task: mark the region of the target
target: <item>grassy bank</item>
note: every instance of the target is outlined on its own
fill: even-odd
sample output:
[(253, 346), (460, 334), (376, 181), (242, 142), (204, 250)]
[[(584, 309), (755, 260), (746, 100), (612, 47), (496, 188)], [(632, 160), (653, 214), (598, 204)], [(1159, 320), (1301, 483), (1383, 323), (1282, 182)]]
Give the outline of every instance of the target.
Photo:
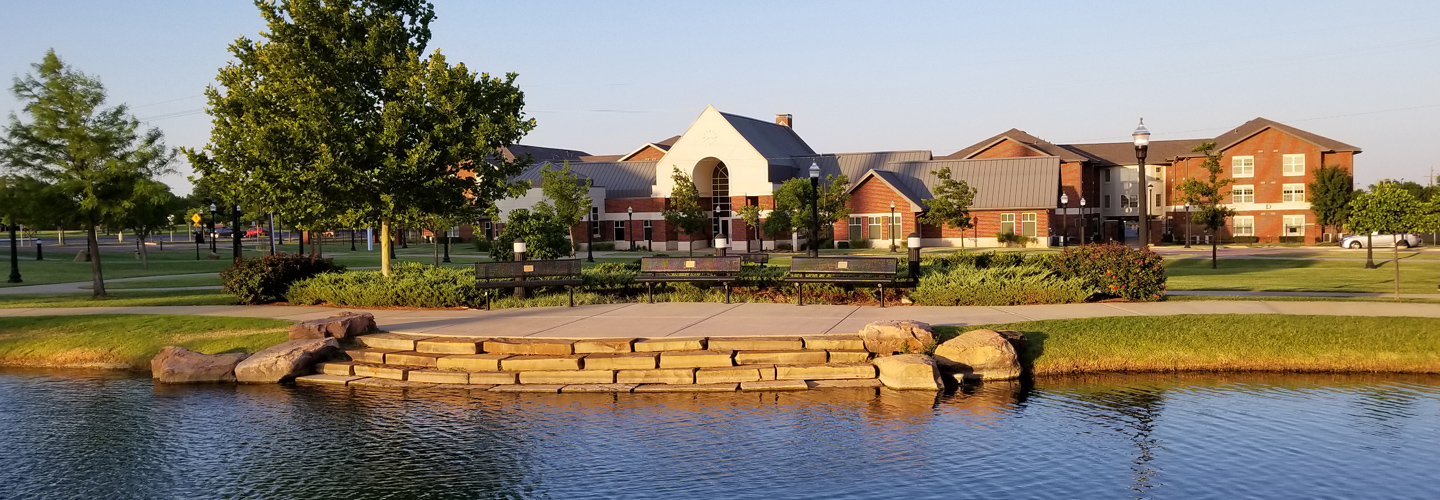
[(267, 319), (163, 315), (84, 315), (73, 316), (0, 317), (0, 366), (77, 367), (148, 370), (150, 360), (162, 346), (179, 345), (202, 353), (251, 352), (285, 341), (290, 322)]
[[(1378, 269), (1364, 269), (1364, 261), (1348, 261), (1307, 259), (1219, 259), (1217, 269), (1211, 269), (1209, 259), (1193, 258), (1167, 259), (1168, 290), (1179, 290), (1326, 292), (1393, 292), (1395, 274), (1390, 261), (1381, 261), (1381, 252), (1376, 253)], [(1440, 282), (1440, 262), (1428, 260), (1424, 261), (1405, 261), (1401, 263), (1401, 293), (1436, 293), (1436, 284)], [(1382, 254), (1387, 260), (1390, 255), (1387, 251)]]
[(1179, 316), (1123, 317), (1036, 321), (1005, 324), (936, 328), (943, 340), (965, 331), (982, 328), (1024, 331), (1030, 343), (1020, 357), (1036, 376), (1105, 372), (1252, 371), (1436, 373), (1440, 373), (1440, 319), (1397, 317), (1350, 317), (1271, 315), (1183, 315)]
[(59, 294), (24, 294), (0, 295), (0, 309), (11, 308), (103, 307), (230, 305), (236, 304), (235, 298), (216, 290), (120, 290), (111, 292), (104, 298), (93, 298), (88, 292)]

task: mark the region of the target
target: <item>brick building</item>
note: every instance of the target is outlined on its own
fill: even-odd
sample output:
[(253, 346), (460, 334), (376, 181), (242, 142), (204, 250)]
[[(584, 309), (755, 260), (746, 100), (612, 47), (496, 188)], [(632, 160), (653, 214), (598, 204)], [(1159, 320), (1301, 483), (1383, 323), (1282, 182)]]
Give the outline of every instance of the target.
[[(1039, 246), (1133, 238), (1138, 227), (1139, 170), (1131, 143), (1053, 144), (1014, 128), (943, 157), (926, 150), (830, 154), (815, 153), (795, 131), (791, 115), (778, 115), (773, 122), (724, 113), (708, 106), (683, 134), (643, 145), (623, 155), (596, 156), (573, 150), (514, 146), (503, 154), (532, 157), (532, 166), (517, 178), (534, 186), (525, 196), (497, 202), (502, 214), (540, 201), (540, 168), (568, 160), (573, 172), (592, 181), (593, 218), (576, 231), (581, 242), (615, 242), (616, 248), (646, 247), (661, 251), (709, 247), (717, 234), (725, 236), (734, 248), (775, 248), (777, 243), (796, 243), (796, 235), (754, 235), (733, 211), (744, 204), (773, 209), (772, 193), (786, 180), (806, 176), (811, 164), (820, 167), (823, 176), (845, 174), (849, 181), (851, 216), (825, 231), (838, 245), (888, 246), (917, 231), (926, 246), (997, 246), (997, 235), (1008, 232), (1032, 237)], [(1235, 178), (1230, 205), (1240, 212), (1230, 227), (1216, 235), (1223, 240), (1281, 241), (1281, 237), (1308, 242), (1322, 240), (1303, 193), (1319, 165), (1337, 165), (1352, 171), (1358, 148), (1259, 117), (1213, 139), (1151, 141), (1145, 174), (1152, 187), (1151, 219), (1153, 243), (1184, 239), (1187, 219), (1184, 207), (1167, 202), (1178, 197), (1174, 189), (1186, 176), (1203, 176), (1202, 157), (1191, 151), (1196, 144), (1214, 141), (1222, 154), (1227, 176)], [(964, 231), (918, 224), (942, 167), (978, 190), (972, 209), (974, 227)], [(706, 234), (689, 235), (668, 226), (661, 215), (673, 187), (671, 173), (674, 167), (689, 175), (699, 189), (703, 204), (716, 214)], [(1195, 241), (1206, 241), (1202, 230), (1191, 228)], [(483, 232), (489, 238), (497, 228), (485, 221)]]

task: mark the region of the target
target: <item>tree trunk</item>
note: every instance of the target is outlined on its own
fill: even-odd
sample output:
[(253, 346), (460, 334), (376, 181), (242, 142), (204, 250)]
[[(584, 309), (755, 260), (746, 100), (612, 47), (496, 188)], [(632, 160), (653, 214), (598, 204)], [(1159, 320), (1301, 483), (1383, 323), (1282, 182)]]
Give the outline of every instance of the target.
[(1394, 267), (1395, 279), (1394, 277), (1395, 289), (1395, 297), (1398, 301), (1400, 298), (1400, 274), (1398, 258), (1398, 240), (1392, 247), (1392, 264)]
[(439, 235), (438, 229), (431, 229), (432, 233), (432, 243), (433, 263), (434, 267), (440, 267)]
[(391, 268), (392, 248), (390, 245), (390, 222), (387, 220), (381, 220), (381, 238), (382, 242), (381, 247), (381, 267), (382, 275), (388, 277), (391, 273)]
[(140, 254), (142, 262), (142, 269), (148, 270), (148, 250), (145, 245), (146, 241), (146, 236), (139, 235), (137, 234), (139, 240)]
[(1212, 230), (1212, 270), (1217, 268), (1217, 255), (1218, 237), (1214, 237), (1214, 230)]
[(1373, 234), (1367, 234), (1367, 242), (1366, 246), (1367, 254), (1367, 259), (1365, 267), (1367, 269), (1373, 269), (1377, 267), (1373, 261)]
[(98, 235), (94, 224), (87, 224), (87, 247), (91, 257), (92, 281), (92, 297), (103, 297), (107, 296), (103, 280), (101, 260), (98, 244)]
[(65, 231), (63, 226), (57, 229), (59, 234), (58, 239), (57, 246), (61, 246), (65, 245)]

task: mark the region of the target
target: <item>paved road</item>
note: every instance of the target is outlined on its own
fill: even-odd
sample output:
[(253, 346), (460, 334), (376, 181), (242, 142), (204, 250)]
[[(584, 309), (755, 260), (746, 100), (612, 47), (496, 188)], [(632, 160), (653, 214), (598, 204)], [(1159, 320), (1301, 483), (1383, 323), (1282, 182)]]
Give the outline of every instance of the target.
[[(371, 310), (382, 330), (440, 336), (490, 336), (574, 338), (793, 335), (856, 332), (869, 322), (888, 319), (913, 319), (939, 325), (995, 324), (1034, 320), (1129, 316), (1157, 316), (1187, 314), (1272, 314), (1440, 318), (1440, 307), (1433, 304), (1366, 302), (1236, 301), (1186, 301), (1149, 303), (1102, 303), (989, 307), (895, 307), (762, 304), (663, 303), (659, 304), (623, 304), (495, 310)], [(0, 309), (0, 316), (82, 315), (87, 314), (165, 314), (254, 317), (299, 321), (330, 316), (343, 309), (309, 306), (162, 306), (154, 307), (112, 307)]]

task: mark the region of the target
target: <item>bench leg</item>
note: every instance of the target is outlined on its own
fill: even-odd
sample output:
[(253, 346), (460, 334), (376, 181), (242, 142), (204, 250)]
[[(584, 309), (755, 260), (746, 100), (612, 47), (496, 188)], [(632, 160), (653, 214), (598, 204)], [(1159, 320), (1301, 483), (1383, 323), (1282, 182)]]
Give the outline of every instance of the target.
[(805, 305), (803, 298), (803, 283), (797, 281), (797, 295), (798, 305), (801, 306)]
[(730, 305), (731, 301), (731, 290), (728, 283), (724, 283), (725, 291), (725, 303)]
[(647, 283), (647, 303), (653, 303), (653, 283)]
[(569, 303), (569, 307), (575, 307), (574, 300), (573, 289), (573, 285), (571, 286), (567, 286)]
[(886, 307), (885, 298), (884, 286), (879, 284), (880, 302), (880, 307)]

